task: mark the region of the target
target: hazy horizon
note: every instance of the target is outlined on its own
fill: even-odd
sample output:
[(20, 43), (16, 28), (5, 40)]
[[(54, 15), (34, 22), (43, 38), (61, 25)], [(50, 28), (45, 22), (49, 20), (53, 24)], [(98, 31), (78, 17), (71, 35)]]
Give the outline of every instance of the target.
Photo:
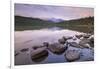
[(89, 17), (95, 16), (94, 15), (94, 9), (92, 8), (81, 7), (77, 7), (63, 6), (59, 6), (45, 5), (38, 5), (34, 4), (36, 5), (32, 4), (20, 4), (16, 3), (15, 5), (15, 9), (13, 10), (15, 10), (14, 15), (17, 16), (15, 15), (20, 16), (29, 17), (43, 19), (45, 20), (54, 18), (57, 19), (69, 20), (82, 18)]

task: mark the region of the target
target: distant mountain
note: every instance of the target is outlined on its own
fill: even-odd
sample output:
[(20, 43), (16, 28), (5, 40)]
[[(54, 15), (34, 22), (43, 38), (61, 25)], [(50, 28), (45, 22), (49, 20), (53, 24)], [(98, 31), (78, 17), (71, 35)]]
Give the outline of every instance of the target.
[(56, 23), (64, 21), (63, 19), (51, 18), (52, 19), (48, 19), (48, 21)]

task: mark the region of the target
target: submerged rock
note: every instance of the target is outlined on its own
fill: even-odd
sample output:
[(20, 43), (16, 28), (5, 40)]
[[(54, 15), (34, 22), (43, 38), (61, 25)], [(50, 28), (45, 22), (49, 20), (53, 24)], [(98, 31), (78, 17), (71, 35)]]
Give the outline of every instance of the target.
[(31, 51), (31, 57), (32, 61), (39, 62), (45, 59), (45, 56), (48, 56), (48, 50), (47, 52), (46, 47), (40, 47), (42, 48), (38, 48)]
[(65, 57), (68, 62), (71, 62), (79, 59), (80, 57), (80, 52), (76, 50), (67, 50), (65, 53)]
[(89, 59), (85, 59), (84, 61), (94, 61), (94, 58), (87, 58)]
[(56, 54), (62, 54), (64, 51), (65, 53), (65, 51), (67, 48), (68, 47), (64, 45), (59, 43), (52, 43), (54, 44), (49, 44), (48, 47), (48, 49), (52, 52)]
[(16, 51), (15, 52), (15, 56), (19, 55), (20, 53)]
[(29, 48), (25, 48), (20, 50), (21, 52), (25, 52), (29, 50)]

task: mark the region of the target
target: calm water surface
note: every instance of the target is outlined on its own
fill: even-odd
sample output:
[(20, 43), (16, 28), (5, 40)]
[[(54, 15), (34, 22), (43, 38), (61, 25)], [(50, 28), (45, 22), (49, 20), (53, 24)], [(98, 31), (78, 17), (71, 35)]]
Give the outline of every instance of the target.
[[(42, 45), (42, 43), (46, 41), (47, 42), (51, 43), (58, 42), (58, 39), (62, 38), (64, 36), (73, 36), (77, 34), (82, 34), (82, 32), (79, 32), (66, 29), (62, 29), (55, 27), (53, 28), (45, 29), (35, 30), (31, 30), (19, 31), (15, 31), (15, 48), (16, 52), (20, 52), (21, 53), (19, 55), (15, 56), (15, 64), (18, 65), (34, 64), (47, 63), (56, 63), (63, 62), (67, 62), (67, 60), (65, 60), (64, 53), (60, 55), (58, 55), (54, 54), (49, 51), (49, 54), (40, 59), (40, 61), (36, 62), (31, 60), (30, 54), (30, 50), (31, 50), (33, 46), (37, 46)], [(79, 60), (76, 61), (83, 61), (88, 59), (92, 59), (94, 58), (93, 55), (93, 50), (89, 49), (83, 49), (71, 47), (68, 49), (75, 49), (81, 51), (82, 55), (83, 54)], [(19, 51), (24, 48), (29, 48), (29, 51), (25, 52), (21, 52)], [(76, 42), (79, 42), (79, 40), (76, 40)], [(72, 39), (71, 41), (73, 41)]]

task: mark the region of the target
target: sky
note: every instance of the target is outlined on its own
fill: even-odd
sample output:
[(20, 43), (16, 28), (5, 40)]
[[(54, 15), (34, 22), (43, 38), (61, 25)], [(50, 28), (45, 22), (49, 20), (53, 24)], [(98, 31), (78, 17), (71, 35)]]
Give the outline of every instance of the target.
[(82, 7), (78, 7), (64, 6), (59, 6), (47, 5), (43, 5), (29, 4), (20, 4), (16, 3), (14, 6), (14, 15), (16, 15), (28, 17), (36, 18), (45, 19), (49, 19), (53, 18), (60, 19), (69, 20), (82, 18), (92, 16), (94, 16), (94, 9), (92, 8)]

